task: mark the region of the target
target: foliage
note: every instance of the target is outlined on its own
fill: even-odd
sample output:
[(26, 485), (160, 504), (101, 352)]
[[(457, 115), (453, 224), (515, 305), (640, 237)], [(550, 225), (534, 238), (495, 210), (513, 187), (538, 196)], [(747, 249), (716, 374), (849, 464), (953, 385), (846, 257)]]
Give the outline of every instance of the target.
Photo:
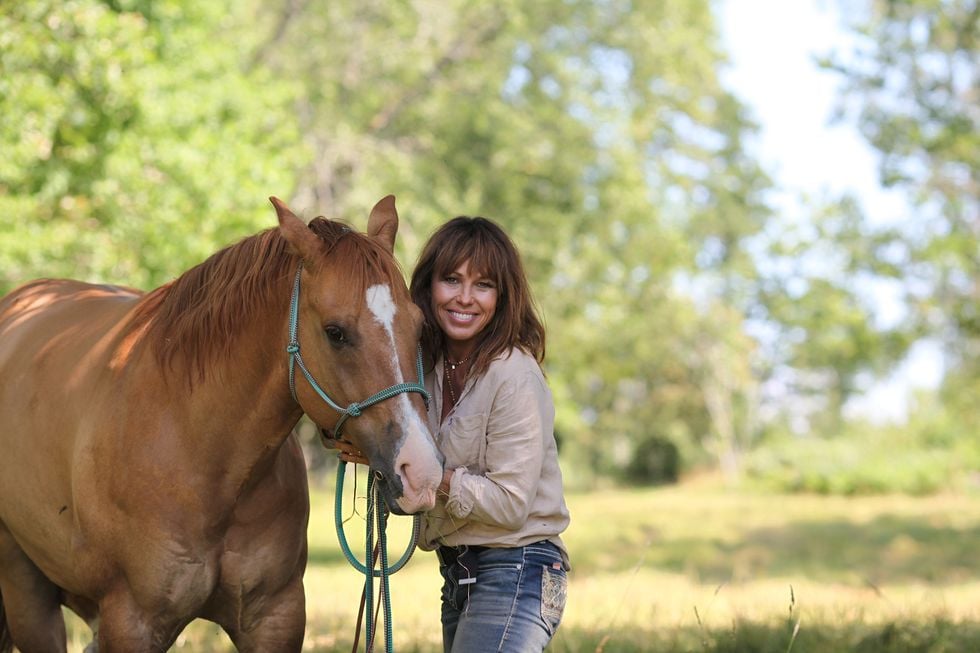
[(286, 115), (291, 85), (243, 69), (239, 49), (247, 46), (247, 34), (226, 2), (188, 3), (173, 0), (158, 3), (39, 0), (8, 4), (0, 15), (0, 113), (5, 117), (0, 126), (0, 216), (0, 291), (39, 276), (68, 276), (148, 288), (162, 283), (230, 241), (275, 223), (264, 197), (272, 194), (287, 195), (295, 187), (294, 170), (302, 162), (294, 123)]
[(942, 402), (939, 393), (923, 391), (918, 396), (913, 408), (913, 417), (908, 424), (877, 424), (856, 420), (844, 425), (832, 438), (774, 432), (769, 434), (764, 444), (745, 457), (746, 480), (756, 486), (778, 492), (813, 492), (822, 494), (855, 495), (901, 493), (920, 495), (952, 490), (973, 491), (980, 488), (980, 443), (966, 424)]
[(980, 85), (980, 3), (975, 0), (897, 0), (867, 3), (865, 12), (847, 12), (857, 43), (853, 51), (832, 53), (823, 64), (840, 73), (845, 89), (840, 115), (855, 120), (867, 140), (880, 153), (880, 177), (884, 185), (904, 189), (915, 206), (915, 216), (879, 239), (871, 260), (899, 275), (910, 311), (908, 322), (913, 331), (923, 332), (945, 344), (946, 363), (951, 372), (944, 385), (944, 399), (971, 425), (974, 436), (980, 426), (980, 410), (975, 398), (980, 376), (980, 314), (977, 300), (980, 288), (980, 132), (976, 90)]
[(859, 439), (844, 439), (824, 440), (811, 437), (800, 437), (794, 440), (761, 448), (749, 454), (745, 469), (747, 479), (775, 491), (790, 492), (794, 491), (844, 495), (881, 494), (896, 492), (919, 495), (938, 492), (966, 479), (967, 471), (948, 449), (921, 450), (908, 447), (897, 447), (889, 441), (870, 441)]
[(762, 241), (766, 255), (766, 269), (758, 288), (758, 318), (764, 318), (768, 329), (765, 360), (772, 366), (767, 380), (778, 385), (784, 394), (797, 400), (786, 403), (785, 410), (796, 414), (796, 420), (806, 420), (811, 433), (832, 436), (844, 426), (843, 406), (862, 391), (861, 378), (887, 376), (921, 333), (901, 323), (881, 326), (875, 318), (877, 298), (864, 288), (874, 289), (894, 280), (896, 272), (877, 265), (875, 251), (883, 236), (870, 227), (854, 199), (845, 197), (814, 208), (805, 221), (784, 220), (771, 228)]
[(680, 459), (677, 445), (667, 440), (650, 438), (641, 441), (635, 448), (632, 456), (626, 467), (625, 474), (626, 480), (637, 485), (646, 485), (656, 483), (674, 483), (678, 481), (680, 476)]
[[(873, 222), (854, 197), (818, 198), (802, 216), (783, 215), (751, 242), (754, 250), (761, 253), (759, 283), (749, 285), (748, 323), (759, 342), (758, 372), (761, 378), (762, 433), (783, 427), (810, 438), (752, 455), (752, 465), (774, 473), (780, 456), (790, 468), (800, 456), (813, 475), (788, 474), (785, 484), (842, 491), (942, 487), (943, 465), (914, 460), (914, 452), (923, 450), (914, 438), (898, 438), (911, 446), (904, 482), (901, 469), (874, 469), (873, 438), (865, 438), (860, 425), (849, 424), (843, 409), (874, 380), (886, 379), (915, 343), (924, 337), (943, 344), (947, 373), (939, 399), (945, 410), (928, 413), (938, 421), (933, 428), (947, 429), (958, 419), (963, 425), (955, 431), (974, 438), (980, 426), (975, 392), (980, 388), (980, 335), (976, 327), (980, 250), (980, 204), (976, 203), (980, 154), (980, 115), (976, 111), (976, 90), (980, 81), (977, 53), (980, 7), (976, 0), (945, 2), (902, 0), (884, 2), (840, 3), (840, 12), (853, 36), (853, 47), (827, 54), (822, 65), (840, 74), (843, 89), (839, 119), (853, 121), (880, 156), (880, 176), (883, 186), (905, 189), (914, 212), (905, 218)], [(882, 295), (902, 303), (898, 316), (881, 316)], [(822, 438), (835, 438), (843, 431), (859, 442), (824, 444)], [(957, 457), (950, 445), (932, 449), (938, 457)], [(852, 464), (846, 460), (859, 454), (864, 462)]]

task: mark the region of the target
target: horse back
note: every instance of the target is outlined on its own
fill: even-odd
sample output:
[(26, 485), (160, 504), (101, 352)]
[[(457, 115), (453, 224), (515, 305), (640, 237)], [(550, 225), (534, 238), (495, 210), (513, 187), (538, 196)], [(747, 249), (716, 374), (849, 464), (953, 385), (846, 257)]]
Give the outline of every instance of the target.
[(135, 305), (142, 293), (117, 286), (97, 285), (71, 280), (45, 280), (32, 282), (12, 292), (0, 301), (0, 370), (6, 379), (13, 377), (29, 380), (40, 374), (63, 371), (111, 345), (124, 317)]
[(29, 369), (39, 353), (50, 350), (60, 342), (64, 345), (63, 351), (76, 350), (106, 335), (135, 304), (142, 295), (139, 291), (118, 286), (91, 284), (67, 279), (43, 279), (32, 282), (13, 291), (0, 301), (0, 366), (11, 372), (10, 366), (21, 365)]
[(91, 392), (100, 388), (102, 378), (119, 368), (120, 347), (125, 347), (125, 317), (136, 304), (141, 295), (136, 291), (120, 287), (90, 284), (69, 280), (39, 280), (17, 289), (0, 302), (0, 377), (5, 381), (0, 388), (0, 423), (8, 430), (14, 420), (24, 429), (35, 418), (72, 408), (73, 398), (85, 402), (91, 399)]

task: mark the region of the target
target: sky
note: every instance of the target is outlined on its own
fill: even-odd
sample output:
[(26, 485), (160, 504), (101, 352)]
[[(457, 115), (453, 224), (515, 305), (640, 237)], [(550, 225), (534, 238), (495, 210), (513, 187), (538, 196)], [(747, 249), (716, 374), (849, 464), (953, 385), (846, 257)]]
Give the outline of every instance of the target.
[[(727, 87), (749, 106), (761, 128), (756, 155), (784, 193), (777, 193), (774, 203), (788, 214), (798, 211), (794, 199), (800, 192), (815, 196), (851, 191), (858, 197), (870, 222), (884, 224), (909, 215), (909, 208), (900, 192), (883, 190), (878, 183), (876, 156), (851, 125), (830, 123), (839, 82), (835, 75), (820, 70), (813, 60), (816, 55), (829, 54), (835, 47), (846, 51), (848, 37), (842, 27), (836, 0), (716, 0), (723, 42), (733, 64), (724, 77)], [(936, 387), (943, 371), (937, 348), (924, 343), (916, 346), (894, 377), (873, 387), (850, 406), (851, 412), (865, 415), (879, 421), (901, 421), (905, 417), (911, 390), (915, 387)], [(882, 295), (878, 304), (886, 319), (898, 319), (898, 306)]]
[(875, 156), (850, 125), (831, 125), (830, 119), (838, 84), (836, 76), (818, 69), (812, 57), (846, 48), (848, 41), (832, 0), (720, 0), (722, 36), (734, 64), (727, 77), (730, 87), (752, 107), (763, 128), (762, 144), (765, 161), (772, 165), (781, 181), (790, 187), (812, 191), (853, 189), (873, 205), (872, 220), (886, 220), (905, 210), (899, 194), (882, 191), (877, 181)]

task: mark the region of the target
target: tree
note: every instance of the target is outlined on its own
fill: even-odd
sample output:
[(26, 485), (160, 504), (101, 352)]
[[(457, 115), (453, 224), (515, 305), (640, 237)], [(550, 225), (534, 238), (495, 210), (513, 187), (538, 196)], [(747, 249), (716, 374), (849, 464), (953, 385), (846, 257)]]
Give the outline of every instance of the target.
[(975, 399), (980, 388), (980, 207), (980, 121), (977, 93), (980, 83), (980, 4), (975, 0), (894, 0), (869, 3), (850, 25), (856, 44), (852, 52), (831, 54), (824, 62), (827, 67), (840, 72), (846, 83), (840, 116), (855, 120), (865, 138), (880, 154), (880, 175), (883, 185), (906, 189), (916, 208), (916, 214), (879, 243), (875, 258), (881, 266), (900, 268), (911, 316), (910, 331), (927, 335), (944, 343), (948, 373), (944, 385), (945, 399), (964, 422), (964, 433), (976, 433), (980, 425), (980, 413)]
[(244, 71), (237, 48), (247, 46), (248, 34), (231, 10), (236, 3), (37, 1), (6, 4), (0, 18), (0, 152), (0, 292), (38, 276), (63, 276), (149, 287), (160, 284), (228, 242), (274, 224), (264, 198), (271, 194), (288, 195), (295, 186), (295, 172), (305, 160), (305, 153), (296, 147), (297, 130), (286, 109), (292, 97), (290, 84), (274, 80), (262, 71)]

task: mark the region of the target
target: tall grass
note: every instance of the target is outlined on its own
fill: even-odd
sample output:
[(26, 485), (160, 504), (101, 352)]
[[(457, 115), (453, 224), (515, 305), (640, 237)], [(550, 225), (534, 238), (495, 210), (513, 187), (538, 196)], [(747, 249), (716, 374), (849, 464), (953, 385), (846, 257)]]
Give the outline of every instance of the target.
[[(964, 495), (851, 498), (750, 493), (703, 483), (658, 489), (613, 491), (568, 496), (573, 522), (565, 538), (574, 562), (564, 622), (550, 648), (555, 653), (601, 652), (828, 653), (840, 652), (929, 653), (980, 651), (980, 497)], [(328, 653), (350, 650), (362, 579), (341, 556), (333, 528), (332, 496), (328, 490), (314, 490), (310, 533), (311, 557), (307, 574), (308, 622), (305, 650)], [(405, 653), (440, 651), (437, 566), (433, 554), (420, 552), (392, 580), (395, 650)], [(206, 653), (233, 650), (225, 637), (211, 624), (195, 621), (172, 650)], [(392, 555), (400, 554), (411, 520), (394, 517), (390, 529)], [(348, 536), (357, 551), (363, 522), (355, 514), (348, 524)], [(73, 620), (71, 651), (80, 652), (85, 640)]]

